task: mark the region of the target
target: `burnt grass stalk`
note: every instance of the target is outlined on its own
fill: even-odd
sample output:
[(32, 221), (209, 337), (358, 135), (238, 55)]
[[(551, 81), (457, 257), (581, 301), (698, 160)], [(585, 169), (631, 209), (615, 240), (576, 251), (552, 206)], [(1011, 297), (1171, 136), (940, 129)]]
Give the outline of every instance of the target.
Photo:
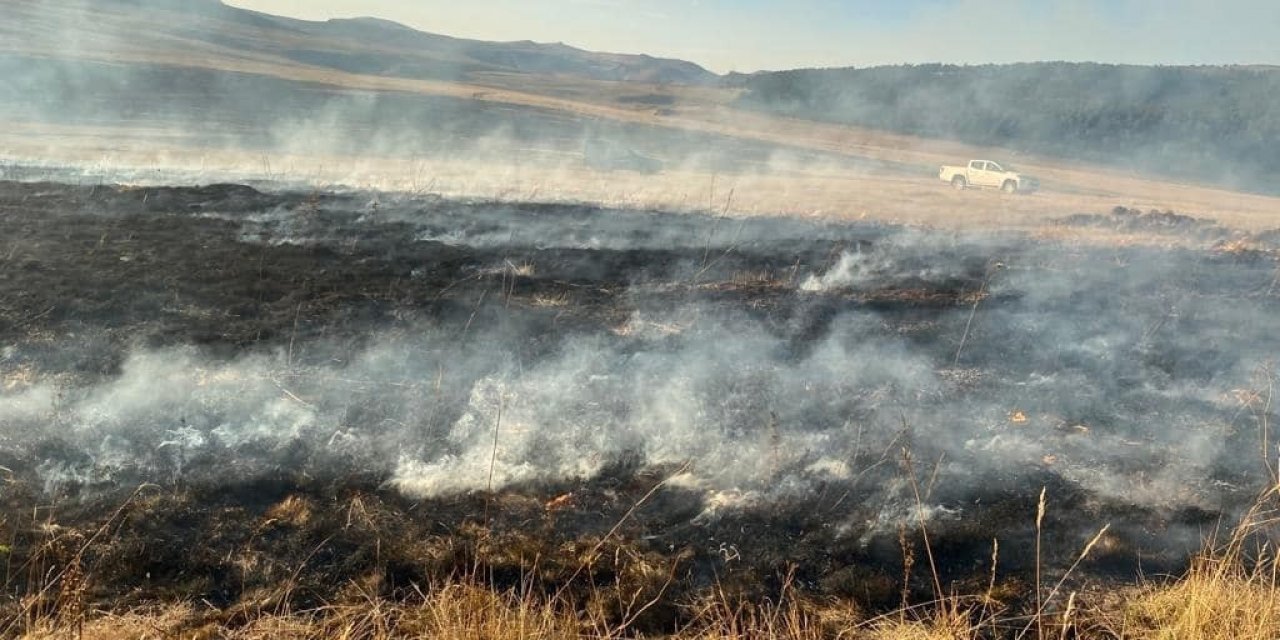
[[(877, 224), (840, 225), (597, 209), (587, 206), (455, 201), (362, 194), (264, 192), (241, 186), (136, 188), (0, 182), (0, 312), (5, 378), (0, 384), (0, 556), (4, 569), (0, 637), (430, 637), (965, 638), (1274, 637), (1280, 623), (1271, 549), (1275, 485), (1269, 368), (1235, 377), (1228, 405), (1187, 391), (1239, 373), (1242, 348), (1267, 332), (1251, 323), (1274, 312), (1275, 249), (1226, 250), (1202, 238), (1208, 225), (1161, 213), (1161, 233), (1188, 232), (1203, 248), (1061, 247), (1015, 235), (945, 237)], [(712, 482), (723, 459), (655, 458), (653, 441), (583, 451), (589, 471), (540, 473), (510, 480), (510, 449), (535, 423), (505, 387), (479, 412), (474, 387), (493, 369), (532, 370), (589, 340), (626, 367), (739, 332), (745, 326), (765, 337), (745, 353), (744, 374), (706, 392), (719, 412), (705, 435), (743, 452), (749, 492)], [(199, 372), (189, 394), (207, 384), (266, 385), (283, 411), (336, 412), (361, 447), (346, 450), (338, 436), (227, 440), (218, 422), (200, 422), (200, 407), (232, 421), (234, 405), (174, 404), (175, 416), (136, 415), (105, 425), (93, 421), (97, 392), (130, 377), (137, 351), (184, 354)], [(884, 336), (943, 373), (921, 390), (875, 379), (788, 386), (771, 375)], [(478, 478), (463, 491), (405, 491), (396, 456), (466, 453), (409, 446), (443, 439), (474, 414), (482, 418)], [(1162, 484), (1142, 500), (1111, 493), (1087, 471), (1098, 467), (1141, 484), (1186, 453), (1167, 432), (1187, 427), (1175, 414), (1218, 429), (1223, 453), (1188, 468), (1200, 476)], [(456, 350), (410, 382), (357, 379), (349, 365), (384, 341), (410, 352), (423, 330), (448, 337)], [(822, 450), (794, 450), (800, 437), (826, 429), (850, 473), (819, 473)], [(1074, 372), (1084, 401), (1027, 387), (1050, 372)], [(619, 384), (592, 401), (624, 424), (638, 410)], [(1018, 441), (1031, 429), (1046, 446), (1024, 456), (972, 443)], [(1113, 296), (1067, 286), (1073, 278), (1097, 279)], [(1144, 385), (1188, 394), (1169, 405)], [(1057, 313), (1085, 329), (1045, 329)], [(18, 403), (53, 388), (35, 413)], [(239, 371), (246, 358), (263, 358), (263, 373)], [(1101, 216), (1079, 216), (1062, 224), (1107, 225)], [(1113, 211), (1126, 231), (1146, 218)], [(1112, 456), (1106, 446), (1135, 448), (1130, 457)], [(940, 410), (911, 410), (912, 403), (937, 402)], [(1240, 335), (1212, 331), (1224, 321)], [(1106, 435), (1110, 446), (1080, 444)], [(798, 392), (819, 399), (789, 404)]]

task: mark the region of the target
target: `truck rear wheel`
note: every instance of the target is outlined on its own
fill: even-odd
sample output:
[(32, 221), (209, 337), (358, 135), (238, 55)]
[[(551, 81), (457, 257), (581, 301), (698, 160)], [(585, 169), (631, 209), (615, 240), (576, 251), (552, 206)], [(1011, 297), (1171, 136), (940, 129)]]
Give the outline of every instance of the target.
[(955, 176), (951, 181), (952, 187), (958, 190), (962, 190), (967, 187), (967, 183), (966, 179), (962, 176)]
[(1016, 182), (1012, 180), (1008, 180), (1003, 183), (1002, 187), (1002, 191), (1009, 194), (1013, 194), (1017, 192), (1018, 188)]

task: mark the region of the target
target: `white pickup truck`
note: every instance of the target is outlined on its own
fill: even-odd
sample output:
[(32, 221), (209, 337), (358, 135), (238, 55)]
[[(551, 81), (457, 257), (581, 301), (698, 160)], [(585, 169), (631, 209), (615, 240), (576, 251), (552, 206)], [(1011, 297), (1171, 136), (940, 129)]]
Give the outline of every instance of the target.
[(998, 188), (1007, 193), (1027, 193), (1039, 189), (1039, 180), (1017, 172), (992, 161), (984, 160), (971, 160), (967, 166), (942, 166), (939, 171), (939, 179), (950, 184), (957, 189), (964, 189), (970, 187)]

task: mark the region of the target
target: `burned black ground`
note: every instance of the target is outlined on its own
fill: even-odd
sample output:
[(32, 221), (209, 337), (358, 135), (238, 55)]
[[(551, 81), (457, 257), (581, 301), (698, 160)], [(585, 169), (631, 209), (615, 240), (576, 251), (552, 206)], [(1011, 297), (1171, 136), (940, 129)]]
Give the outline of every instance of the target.
[[(88, 576), (90, 599), (103, 608), (167, 601), (205, 601), (231, 622), (249, 610), (352, 598), (353, 584), (401, 598), (418, 586), (463, 574), (552, 592), (663, 595), (636, 628), (668, 629), (686, 612), (678, 606), (717, 586), (738, 596), (764, 598), (792, 578), (808, 594), (852, 599), (872, 611), (900, 604), (905, 555), (917, 558), (907, 593), (922, 602), (932, 591), (920, 527), (925, 523), (944, 587), (968, 594), (985, 590), (996, 538), (1001, 584), (1026, 585), (1034, 570), (1035, 517), (1042, 488), (1050, 500), (1043, 531), (1046, 573), (1055, 580), (1103, 524), (1112, 528), (1072, 581), (1075, 586), (1177, 571), (1203, 542), (1202, 533), (1230, 524), (1268, 481), (1265, 451), (1276, 416), (1264, 399), (1275, 352), (1276, 256), (1191, 248), (1063, 246), (1016, 235), (342, 193), (265, 192), (237, 185), (163, 189), (0, 182), (0, 492), (7, 610), (53, 605), (62, 567), (80, 565)], [(656, 444), (640, 435), (622, 445), (582, 444), (582, 456), (603, 458), (585, 475), (558, 471), (565, 460), (541, 453), (537, 440), (584, 437), (542, 429), (520, 460), (539, 472), (433, 492), (404, 484), (397, 457), (465, 455), (449, 438), (483, 407), (483, 385), (506, 366), (517, 381), (588, 345), (610, 363), (706, 361), (717, 386), (700, 406), (717, 457), (740, 446), (747, 458), (652, 459)], [(108, 425), (90, 411), (136, 373), (138, 352), (185, 359), (213, 379), (258, 357), (271, 395), (321, 413), (336, 405), (342, 430), (217, 441), (219, 421), (202, 422), (200, 406), (176, 404), (175, 415), (129, 415)], [(542, 386), (548, 397), (566, 395), (565, 422), (582, 410), (611, 417), (597, 428), (627, 431), (642, 411), (632, 397)], [(440, 365), (375, 380), (336, 381), (370, 350), (445, 352)], [(823, 378), (841, 359), (864, 358), (846, 379)], [(618, 395), (644, 375), (598, 384)], [(837, 443), (829, 450), (791, 451), (792, 442)], [(1007, 605), (1020, 607), (1027, 591), (1010, 586)], [(815, 471), (838, 460), (849, 474)], [(744, 472), (708, 468), (727, 459)]]

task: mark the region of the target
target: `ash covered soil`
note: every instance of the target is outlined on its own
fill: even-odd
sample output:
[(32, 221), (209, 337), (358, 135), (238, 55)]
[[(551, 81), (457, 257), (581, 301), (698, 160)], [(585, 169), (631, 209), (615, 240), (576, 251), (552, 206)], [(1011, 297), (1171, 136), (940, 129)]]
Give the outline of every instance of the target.
[[(871, 224), (844, 224), (353, 193), (268, 192), (241, 185), (145, 188), (0, 182), (0, 530), (5, 572), (0, 618), (66, 605), (56, 596), (74, 576), (94, 606), (107, 609), (174, 601), (202, 602), (229, 621), (275, 606), (313, 606), (371, 592), (394, 598), (457, 574), (600, 599), (619, 620), (652, 599), (631, 629), (669, 630), (690, 612), (682, 605), (713, 588), (745, 598), (767, 598), (789, 579), (811, 595), (852, 600), (870, 612), (933, 599), (923, 529), (945, 590), (986, 593), (994, 538), (999, 540), (996, 593), (1012, 609), (1029, 606), (1039, 495), (1045, 490), (1045, 580), (1056, 580), (1104, 525), (1111, 526), (1070, 581), (1079, 588), (1181, 570), (1208, 532), (1230, 525), (1268, 483), (1276, 457), (1271, 389), (1280, 302), (1274, 235), (1167, 246), (1058, 245), (1011, 233), (954, 233)], [(1200, 223), (1148, 230), (1205, 238)], [(1062, 224), (1110, 225), (1105, 216), (1076, 216)], [(1133, 227), (1134, 213), (1119, 211), (1116, 226)]]

